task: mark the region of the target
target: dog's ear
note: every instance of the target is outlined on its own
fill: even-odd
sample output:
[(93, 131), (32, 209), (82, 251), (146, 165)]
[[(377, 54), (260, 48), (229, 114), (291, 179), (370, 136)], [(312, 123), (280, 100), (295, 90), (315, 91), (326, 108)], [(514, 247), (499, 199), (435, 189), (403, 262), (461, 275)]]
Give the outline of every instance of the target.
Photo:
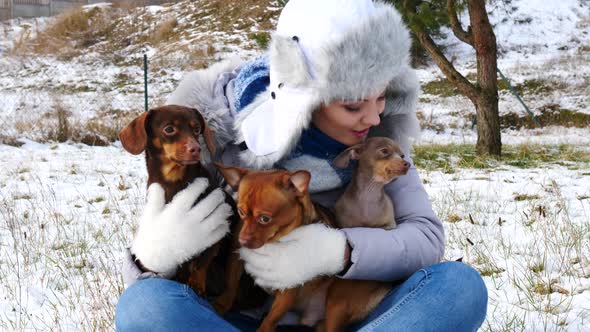
[(214, 164), (220, 172), (226, 181), (232, 188), (236, 192), (242, 179), (248, 172), (248, 170), (243, 168), (228, 166), (215, 162)]
[(215, 157), (216, 149), (215, 141), (213, 133), (207, 124), (204, 121), (203, 134), (206, 145), (211, 155), (212, 160), (214, 155)]
[(358, 160), (364, 146), (365, 144), (361, 143), (348, 148), (341, 153), (336, 157), (334, 159), (332, 163), (335, 167), (344, 169), (348, 167), (350, 160)]
[(215, 156), (216, 150), (216, 146), (215, 142), (214, 135), (207, 122), (202, 115), (198, 110), (193, 108), (192, 111), (199, 117), (202, 127), (202, 132), (207, 148), (211, 155), (211, 160)]
[(148, 112), (144, 112), (136, 118), (124, 128), (119, 132), (119, 138), (124, 148), (129, 152), (135, 155), (139, 154), (144, 151), (147, 143), (146, 121), (148, 117), (152, 111), (150, 109)]
[(302, 195), (308, 191), (309, 185), (311, 179), (311, 175), (308, 171), (302, 170), (300, 170), (290, 174), (289, 177), (290, 184), (296, 189), (298, 196)]

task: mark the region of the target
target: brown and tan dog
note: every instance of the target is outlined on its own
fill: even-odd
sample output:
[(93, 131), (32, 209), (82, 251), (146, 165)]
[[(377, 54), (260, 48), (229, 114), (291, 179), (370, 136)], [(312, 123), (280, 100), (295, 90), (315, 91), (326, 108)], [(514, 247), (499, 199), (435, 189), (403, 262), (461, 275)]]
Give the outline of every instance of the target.
[[(213, 134), (202, 116), (197, 110), (175, 105), (168, 105), (149, 110), (137, 117), (120, 132), (119, 137), (124, 148), (132, 154), (139, 154), (145, 150), (148, 178), (148, 186), (156, 182), (164, 188), (166, 203), (170, 202), (175, 194), (184, 189), (197, 178), (203, 177), (209, 179), (209, 187), (195, 202), (206, 196), (215, 189), (211, 175), (201, 162), (201, 146), (198, 138), (202, 136), (212, 157), (215, 153), (215, 146)], [(214, 302), (214, 306), (220, 314), (232, 308), (237, 293), (244, 265), (239, 259), (237, 237), (228, 236), (181, 266), (174, 279), (188, 285), (201, 297), (208, 298), (224, 290)], [(234, 208), (234, 214), (230, 220), (232, 233), (238, 234), (240, 221), (237, 216), (233, 199), (226, 194), (226, 202)], [(212, 275), (207, 274), (215, 259), (216, 265), (225, 264), (225, 271), (220, 266), (212, 266), (215, 271), (223, 271)], [(220, 255), (221, 247), (225, 247), (224, 253)]]
[[(305, 170), (291, 173), (287, 171), (250, 171), (241, 168), (216, 165), (227, 181), (238, 193), (238, 212), (243, 222), (243, 227), (239, 236), (239, 241), (244, 247), (255, 249), (279, 239), (300, 226), (316, 223), (322, 223), (333, 227), (333, 219), (325, 208), (312, 203), (308, 190), (311, 174)], [(318, 328), (323, 328), (327, 331), (341, 331), (349, 323), (359, 320), (376, 307), (379, 301), (375, 300), (375, 294), (385, 294), (389, 288), (382, 283), (370, 281), (353, 281), (343, 280), (333, 277), (319, 277), (299, 287), (274, 292), (275, 297), (270, 311), (257, 331), (274, 331), (278, 322), (284, 314), (293, 309), (301, 313), (301, 323), (312, 326), (319, 323)], [(347, 288), (350, 283), (356, 284), (354, 301), (342, 302), (349, 299), (347, 295), (351, 291)], [(321, 323), (325, 316), (325, 324)], [(326, 299), (327, 295), (333, 299)]]

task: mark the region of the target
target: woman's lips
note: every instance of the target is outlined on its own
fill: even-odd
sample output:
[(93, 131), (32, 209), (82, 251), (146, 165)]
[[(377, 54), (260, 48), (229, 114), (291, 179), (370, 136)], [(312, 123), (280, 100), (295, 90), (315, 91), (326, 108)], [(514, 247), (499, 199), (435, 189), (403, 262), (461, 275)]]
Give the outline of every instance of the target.
[(353, 130), (351, 132), (357, 137), (361, 138), (365, 137), (368, 133), (369, 129), (368, 128), (366, 129), (361, 131), (357, 131)]

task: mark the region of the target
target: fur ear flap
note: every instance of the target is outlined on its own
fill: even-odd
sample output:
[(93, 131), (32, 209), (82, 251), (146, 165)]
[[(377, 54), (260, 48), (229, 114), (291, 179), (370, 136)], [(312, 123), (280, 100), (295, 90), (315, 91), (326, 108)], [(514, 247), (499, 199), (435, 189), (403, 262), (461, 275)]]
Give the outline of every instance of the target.
[(309, 186), (311, 178), (311, 174), (307, 171), (303, 170), (300, 170), (290, 174), (289, 179), (290, 183), (294, 186), (298, 193), (298, 194), (302, 194), (308, 191)]
[(215, 162), (214, 164), (226, 181), (232, 188), (234, 191), (238, 191), (239, 184), (244, 176), (250, 172), (246, 169), (237, 167), (227, 166), (220, 163)]
[(212, 160), (215, 155), (216, 151), (216, 146), (215, 142), (214, 135), (207, 122), (202, 115), (197, 109), (192, 109), (193, 113), (194, 111), (200, 119), (202, 127), (202, 132), (207, 148), (211, 155)]
[(136, 118), (124, 128), (119, 132), (119, 138), (124, 148), (130, 153), (135, 155), (139, 154), (144, 151), (147, 143), (146, 121), (148, 117), (152, 111), (150, 109), (148, 112), (144, 112)]
[(332, 163), (335, 167), (344, 169), (348, 167), (350, 160), (358, 160), (364, 146), (365, 144), (361, 143), (348, 148), (341, 153), (336, 157), (334, 159)]
[(298, 41), (290, 37), (273, 34), (270, 46), (270, 57), (271, 77), (271, 82), (284, 83), (292, 87), (309, 86), (312, 80), (305, 58)]

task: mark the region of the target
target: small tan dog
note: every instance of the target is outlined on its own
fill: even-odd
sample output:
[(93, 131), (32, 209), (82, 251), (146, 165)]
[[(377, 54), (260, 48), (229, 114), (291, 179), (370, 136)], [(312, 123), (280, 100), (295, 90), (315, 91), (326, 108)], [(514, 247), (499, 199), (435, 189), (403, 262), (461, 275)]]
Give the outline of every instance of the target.
[[(343, 194), (336, 203), (334, 210), (337, 223), (340, 228), (363, 227), (391, 229), (395, 227), (393, 204), (384, 189), (385, 185), (400, 176), (406, 174), (409, 168), (409, 163), (403, 160), (404, 156), (400, 146), (392, 140), (384, 137), (368, 138), (364, 143), (350, 147), (335, 158), (333, 164), (340, 168), (346, 168), (351, 160), (358, 160), (358, 165), (354, 171), (352, 180)], [(334, 279), (327, 296), (326, 303), (326, 317), (339, 316), (343, 318), (330, 320), (338, 324), (330, 326), (331, 321), (326, 320), (326, 328), (337, 332), (352, 322), (357, 322), (365, 318), (383, 299), (391, 289), (391, 283), (383, 282), (360, 280)], [(357, 298), (363, 298), (367, 302), (360, 308), (343, 310), (342, 307), (358, 308)]]
[(358, 160), (358, 165), (354, 171), (351, 183), (347, 187), (343, 194), (336, 203), (334, 208), (338, 226), (342, 228), (359, 227), (365, 227), (389, 229), (396, 228), (393, 204), (384, 189), (385, 185), (408, 172), (410, 165), (404, 158), (405, 157), (401, 148), (395, 141), (384, 137), (373, 137), (360, 144), (348, 148), (334, 159), (333, 165), (340, 168), (346, 168), (351, 160)]

